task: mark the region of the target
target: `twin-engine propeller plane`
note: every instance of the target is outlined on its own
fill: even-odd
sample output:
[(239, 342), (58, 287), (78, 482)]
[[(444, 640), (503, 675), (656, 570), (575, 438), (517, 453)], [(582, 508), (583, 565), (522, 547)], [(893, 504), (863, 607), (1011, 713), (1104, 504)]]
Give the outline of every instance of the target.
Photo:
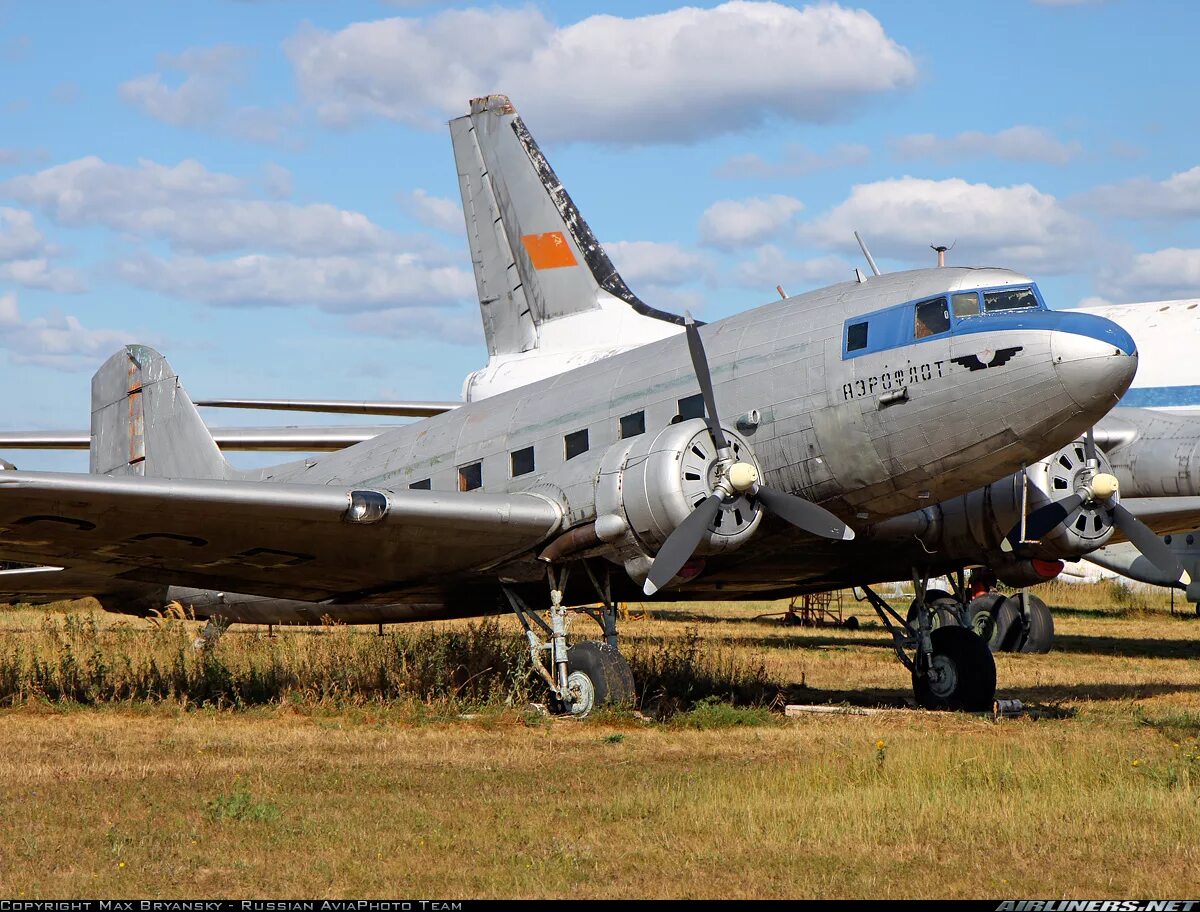
[[(598, 703), (632, 698), (632, 675), (616, 647), (615, 602), (660, 593), (671, 600), (758, 599), (788, 596), (823, 576), (831, 555), (856, 544), (853, 532), (980, 488), (1071, 442), (1107, 412), (1131, 383), (1138, 361), (1133, 341), (1117, 324), (1093, 315), (1050, 312), (1030, 278), (1002, 269), (937, 268), (873, 276), (786, 298), (702, 327), (638, 305), (508, 103), (480, 98), (452, 130), (512, 138), (529, 174), (486, 185), (500, 210), (491, 239), (471, 236), (478, 277), (483, 257), (510, 254), (514, 278), (481, 301), (491, 353), (518, 352), (532, 352), (557, 319), (550, 290), (574, 289), (594, 311), (619, 307), (662, 326), (657, 340), (600, 358), (580, 357), (579, 366), (395, 428), (329, 455), (249, 472), (231, 467), (165, 358), (145, 346), (129, 345), (106, 362), (92, 380), (91, 474), (0, 472), (0, 559), (57, 568), (13, 584), (14, 591), (95, 594), (109, 610), (142, 613), (178, 600), (203, 617), (250, 623), (378, 623), (481, 615), (513, 610), (526, 630), (534, 663), (564, 711), (583, 715)], [(985, 643), (964, 628), (894, 625), (878, 604), (923, 705), (942, 708), (983, 708), (994, 698), (995, 666)], [(569, 611), (597, 603), (605, 642), (567, 644)], [(492, 363), (496, 377), (535, 368), (515, 355)], [(549, 603), (546, 621), (531, 607)]]

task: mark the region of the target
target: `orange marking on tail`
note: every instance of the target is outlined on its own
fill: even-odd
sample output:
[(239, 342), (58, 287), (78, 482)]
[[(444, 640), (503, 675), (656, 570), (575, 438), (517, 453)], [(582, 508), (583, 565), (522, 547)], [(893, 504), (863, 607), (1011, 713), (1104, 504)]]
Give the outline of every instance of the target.
[(577, 261), (564, 235), (560, 232), (549, 232), (541, 234), (522, 236), (521, 241), (530, 257), (534, 268), (540, 270), (576, 266)]

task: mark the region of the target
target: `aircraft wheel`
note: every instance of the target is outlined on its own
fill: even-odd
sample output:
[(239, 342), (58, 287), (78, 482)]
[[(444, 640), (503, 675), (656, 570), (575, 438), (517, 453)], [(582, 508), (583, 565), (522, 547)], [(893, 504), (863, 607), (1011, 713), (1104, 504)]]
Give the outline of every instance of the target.
[(581, 719), (597, 707), (631, 705), (635, 695), (632, 670), (624, 656), (614, 647), (606, 643), (583, 641), (570, 647), (567, 654), (568, 666), (568, 688), (575, 698), (567, 709), (570, 715)]
[(1053, 644), (1054, 632), (1054, 626), (1053, 617), (1047, 605), (1037, 596), (1026, 594), (1028, 617), (1028, 631), (1023, 641), (1018, 647), (1020, 652), (1042, 654), (1049, 652)]
[[(935, 629), (942, 626), (959, 626), (958, 612), (959, 604), (953, 597), (941, 590), (929, 590), (926, 596), (926, 608), (932, 612), (931, 627)], [(917, 602), (915, 598), (910, 605), (906, 618), (909, 629), (917, 630)]]
[(996, 685), (996, 672), (994, 660), (986, 643), (969, 629), (957, 626), (943, 626), (931, 632), (932, 653), (929, 673), (913, 672), (913, 688), (918, 704), (927, 709), (981, 711), (990, 709), (994, 700)]
[(988, 644), (990, 652), (1003, 651), (1003, 646), (1014, 624), (1020, 625), (1017, 607), (1011, 600), (998, 593), (987, 593), (974, 599), (967, 605), (966, 616), (966, 625)]

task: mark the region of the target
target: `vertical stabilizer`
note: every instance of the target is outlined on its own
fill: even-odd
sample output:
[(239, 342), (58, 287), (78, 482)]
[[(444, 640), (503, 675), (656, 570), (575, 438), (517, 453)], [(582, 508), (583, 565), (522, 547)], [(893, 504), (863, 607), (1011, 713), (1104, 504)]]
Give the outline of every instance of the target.
[(494, 95), (472, 100), (470, 114), (452, 121), (450, 125), (489, 356), (502, 356), (539, 350), (564, 352), (591, 349), (624, 350), (680, 332), (683, 318), (649, 307), (629, 289), (571, 199), (507, 96)]
[(90, 471), (98, 474), (213, 479), (229, 477), (230, 469), (204, 422), (169, 363), (157, 351), (145, 346), (128, 345), (103, 364), (92, 379)]

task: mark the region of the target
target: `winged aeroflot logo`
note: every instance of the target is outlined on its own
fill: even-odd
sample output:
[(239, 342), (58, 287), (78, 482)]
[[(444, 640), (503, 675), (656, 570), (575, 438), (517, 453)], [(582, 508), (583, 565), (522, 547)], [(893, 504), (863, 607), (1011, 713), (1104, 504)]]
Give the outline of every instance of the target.
[(986, 349), (979, 353), (950, 359), (954, 363), (960, 364), (972, 372), (992, 367), (1003, 366), (1017, 353), (1022, 350), (1023, 346), (1016, 346), (996, 350)]

